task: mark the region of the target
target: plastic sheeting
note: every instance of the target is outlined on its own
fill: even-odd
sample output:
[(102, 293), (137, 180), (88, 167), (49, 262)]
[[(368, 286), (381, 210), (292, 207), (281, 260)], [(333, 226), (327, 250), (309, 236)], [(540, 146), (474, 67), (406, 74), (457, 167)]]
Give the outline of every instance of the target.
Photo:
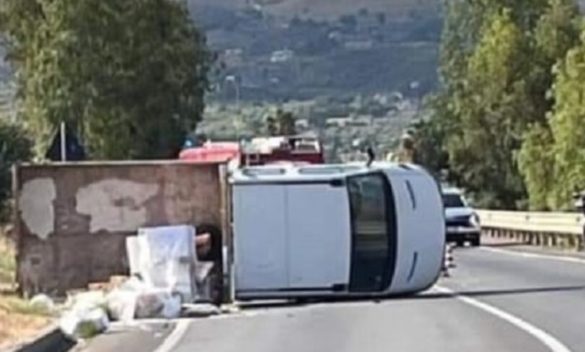
[(195, 276), (195, 267), (197, 260), (194, 243), (195, 237), (195, 228), (191, 226), (168, 226), (170, 227), (141, 228), (136, 238), (127, 238), (127, 248), (130, 267), (130, 272), (135, 275), (139, 275), (146, 285), (180, 295), (183, 302), (193, 302), (196, 297)]

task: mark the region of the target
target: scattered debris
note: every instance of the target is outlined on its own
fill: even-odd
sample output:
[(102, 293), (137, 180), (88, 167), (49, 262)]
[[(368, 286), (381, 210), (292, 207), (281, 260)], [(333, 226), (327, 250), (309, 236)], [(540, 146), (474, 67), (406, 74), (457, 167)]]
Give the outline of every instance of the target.
[(182, 309), (182, 316), (187, 317), (196, 318), (207, 317), (217, 315), (221, 313), (220, 308), (214, 305), (210, 304), (183, 304)]
[(55, 304), (53, 300), (48, 296), (43, 294), (40, 294), (35, 296), (30, 300), (30, 304), (32, 307), (41, 309), (47, 312), (51, 312), (55, 310)]
[(179, 317), (181, 313), (181, 296), (164, 291), (151, 290), (145, 291), (141, 293), (137, 296), (136, 305), (135, 318), (139, 319), (154, 318), (160, 318), (171, 319)]
[(169, 290), (171, 292), (180, 294), (183, 302), (194, 302), (194, 285), (193, 274), (196, 263), (196, 256), (193, 244), (195, 240), (195, 229), (191, 226), (171, 226), (169, 227), (145, 228), (140, 229), (136, 238), (129, 238), (127, 249), (129, 253), (131, 272), (139, 274), (145, 283), (150, 287)]
[(241, 312), (241, 310), (240, 306), (233, 304), (229, 305), (225, 305), (221, 307), (220, 308), (222, 314), (235, 314)]
[[(210, 298), (210, 277), (214, 264), (210, 262), (198, 262), (199, 255), (206, 255), (211, 249), (211, 236), (207, 234), (195, 235), (195, 229), (191, 226), (174, 226), (170, 227), (146, 228), (138, 230), (138, 236), (130, 237), (126, 241), (131, 277), (119, 276), (111, 277), (109, 281), (89, 284), (89, 292), (72, 295), (67, 303), (68, 311), (62, 318), (60, 326), (67, 335), (77, 339), (90, 337), (105, 331), (112, 320), (129, 324), (138, 319), (150, 319), (154, 318), (173, 319), (182, 315), (188, 317), (205, 317), (220, 314), (220, 309), (212, 304), (194, 304)], [(39, 304), (46, 301), (46, 297), (38, 297)]]
[(212, 286), (211, 279), (212, 270), (214, 269), (214, 262), (198, 262), (195, 268), (195, 277), (196, 293), (199, 301), (203, 301), (208, 302), (212, 300), (212, 294), (211, 290)]
[(109, 319), (105, 309), (106, 305), (106, 301), (104, 293), (99, 291), (93, 291), (75, 295), (69, 298), (66, 304), (68, 309), (61, 319), (59, 325), (62, 331), (68, 336), (74, 339), (84, 339), (89, 338), (105, 331), (110, 323)]

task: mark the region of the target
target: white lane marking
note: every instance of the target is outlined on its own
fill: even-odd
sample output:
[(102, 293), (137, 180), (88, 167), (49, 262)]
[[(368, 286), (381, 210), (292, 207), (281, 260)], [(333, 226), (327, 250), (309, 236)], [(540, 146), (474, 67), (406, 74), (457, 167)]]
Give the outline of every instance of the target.
[(176, 320), (176, 325), (171, 333), (155, 351), (156, 352), (171, 352), (176, 349), (180, 342), (187, 332), (191, 321), (187, 319)]
[(577, 264), (585, 264), (585, 259), (571, 257), (567, 257), (551, 255), (532, 253), (528, 252), (505, 250), (501, 249), (491, 248), (482, 247), (481, 250), (496, 253), (518, 256), (526, 258), (537, 259), (543, 259), (560, 261), (572, 263)]
[(477, 308), (506, 321), (511, 324), (531, 335), (547, 346), (548, 349), (553, 352), (571, 352), (571, 350), (554, 337), (545, 331), (513, 315), (498, 308), (475, 299), (458, 293), (450, 289), (439, 286), (435, 286), (435, 289), (442, 293), (448, 294), (461, 301), (467, 304)]
[[(154, 352), (172, 352), (176, 349), (183, 338), (186, 334), (191, 323), (195, 321), (194, 319), (178, 319), (174, 321), (176, 324), (174, 329), (158, 348)], [(214, 316), (209, 317), (209, 319), (222, 319), (247, 317), (251, 317), (260, 314), (256, 312), (239, 312), (232, 314), (222, 314)], [(160, 319), (153, 319), (148, 321), (148, 323), (157, 323), (168, 322), (168, 320)], [(144, 324), (143, 320), (140, 324)]]

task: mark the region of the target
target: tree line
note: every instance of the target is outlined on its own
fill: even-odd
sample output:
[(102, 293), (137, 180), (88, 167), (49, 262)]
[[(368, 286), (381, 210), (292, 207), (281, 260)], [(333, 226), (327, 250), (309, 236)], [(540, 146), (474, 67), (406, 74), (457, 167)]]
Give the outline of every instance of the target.
[(441, 90), (427, 100), (428, 115), (414, 126), (416, 141), (417, 160), (434, 172), (444, 174), (448, 181), (467, 189), (481, 206), (505, 209), (562, 210), (571, 208), (573, 193), (585, 188), (585, 29), (576, 0), (458, 0), (444, 2), (444, 24), (441, 47), (440, 68)]
[(0, 118), (0, 206), (8, 195), (10, 163), (28, 159), (33, 155), (42, 156), (62, 121), (79, 136), (92, 159), (151, 159), (176, 157), (187, 134), (195, 129), (203, 114), (205, 94), (209, 87), (208, 76), (212, 72), (214, 57), (208, 49), (204, 35), (195, 27), (185, 1), (178, 0), (1, 0), (0, 5), (0, 38), (8, 53), (6, 58), (15, 72), (17, 87), (17, 101), (16, 124)]

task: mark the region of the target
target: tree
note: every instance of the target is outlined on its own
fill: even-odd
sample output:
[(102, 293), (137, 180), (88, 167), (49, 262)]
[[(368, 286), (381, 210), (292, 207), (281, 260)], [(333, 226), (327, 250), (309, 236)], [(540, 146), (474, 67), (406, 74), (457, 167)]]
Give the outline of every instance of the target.
[(295, 135), (296, 131), (295, 118), (292, 112), (286, 112), (279, 109), (276, 114), (276, 119), (278, 124), (279, 134), (289, 136)]
[(553, 68), (566, 56), (568, 51), (579, 43), (579, 27), (578, 22), (580, 18), (578, 6), (574, 0), (551, 0), (547, 10), (540, 19), (534, 31), (533, 66), (528, 78), (532, 88), (531, 92), (535, 109), (534, 120), (524, 135), (523, 144), (518, 156), (520, 171), (524, 179), (529, 197), (529, 204), (531, 209), (539, 210), (554, 209), (557, 205), (551, 192), (555, 189), (555, 157), (552, 150), (554, 142), (548, 116), (555, 103), (555, 94), (548, 94), (554, 82)]
[[(554, 103), (554, 97), (549, 93), (553, 80), (552, 68), (577, 41), (578, 8), (574, 0), (472, 0), (445, 2), (445, 22), (441, 47), (441, 76), (442, 90), (435, 96), (429, 123), (420, 130), (439, 141), (442, 149), (447, 151), (450, 180), (471, 191), (476, 198), (485, 200), (483, 206), (510, 208), (522, 207), (528, 191), (537, 193), (548, 185), (547, 178), (535, 164), (538, 151), (545, 150), (546, 146), (537, 143), (547, 143), (548, 114)], [(530, 196), (532, 205), (541, 208), (546, 199), (539, 195)], [(426, 145), (426, 157), (431, 156)], [(540, 180), (543, 184), (529, 184)]]
[(585, 123), (585, 102), (583, 98), (585, 94), (585, 87), (582, 83), (585, 79), (585, 31), (582, 35), (582, 43), (577, 47), (569, 51), (566, 58), (559, 67), (556, 76), (556, 80), (553, 90), (555, 102), (553, 113), (550, 119), (550, 125), (554, 142), (552, 151), (554, 156), (554, 182), (549, 191), (549, 195), (555, 208), (570, 208), (573, 191), (585, 189)]
[(530, 209), (538, 211), (548, 210), (553, 208), (550, 198), (550, 192), (554, 187), (554, 155), (552, 152), (553, 143), (551, 131), (548, 125), (536, 123), (530, 127), (524, 136), (523, 146), (518, 155), (518, 161), (521, 172), (524, 179), (529, 197), (529, 205)]
[(415, 123), (412, 127), (414, 131), (414, 161), (423, 166), (430, 172), (437, 177), (442, 176), (442, 172), (448, 170), (448, 154), (444, 147), (446, 137), (444, 128), (438, 119), (423, 119)]
[(62, 120), (81, 134), (93, 157), (112, 159), (137, 158), (163, 158), (174, 157), (188, 132), (194, 130), (201, 117), (204, 106), (203, 98), (208, 86), (207, 76), (212, 58), (206, 47), (205, 38), (193, 25), (184, 1), (166, 0), (84, 0), (4, 0), (1, 10), (4, 21), (2, 28), (9, 41), (9, 58), (17, 72), (19, 93), (22, 98), (22, 116), (29, 124), (34, 132), (46, 143), (51, 132)]
[(281, 109), (278, 109), (275, 116), (271, 116), (267, 117), (265, 121), (266, 127), (266, 131), (269, 136), (291, 136), (296, 134), (296, 128), (295, 119), (294, 115), (290, 112), (286, 112)]
[(276, 136), (279, 134), (279, 130), (276, 119), (274, 117), (270, 116), (266, 118), (266, 132), (268, 135), (269, 136)]
[(32, 141), (21, 127), (14, 124), (8, 123), (0, 117), (0, 222), (7, 220), (9, 212), (8, 200), (10, 199), (12, 187), (11, 168), (13, 164), (17, 162), (28, 161), (32, 156)]
[(469, 59), (466, 75), (467, 80), (457, 107), (459, 131), (448, 136), (447, 145), (453, 170), (457, 173), (469, 191), (475, 194), (477, 198), (486, 200), (484, 206), (503, 208), (516, 208), (516, 200), (523, 196), (524, 188), (514, 160), (514, 152), (521, 146), (518, 134), (522, 129), (522, 116), (530, 116), (530, 105), (526, 103), (525, 85), (522, 79), (524, 70), (523, 61), (524, 53), (522, 31), (513, 23), (510, 11), (504, 10), (496, 14), (486, 22), (483, 34), (473, 54)]

